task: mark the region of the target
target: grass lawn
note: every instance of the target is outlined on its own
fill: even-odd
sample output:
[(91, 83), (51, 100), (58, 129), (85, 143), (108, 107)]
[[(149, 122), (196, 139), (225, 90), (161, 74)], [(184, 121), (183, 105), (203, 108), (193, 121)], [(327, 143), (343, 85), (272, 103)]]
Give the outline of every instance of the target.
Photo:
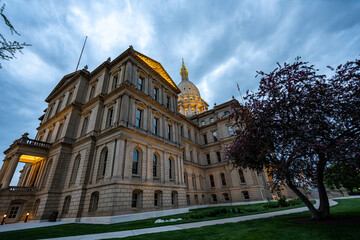
[(214, 239), (218, 240), (223, 239), (239, 239), (243, 240), (262, 239), (260, 240), (272, 239), (276, 240), (283, 239), (294, 239), (298, 240), (303, 239), (309, 239), (313, 240), (320, 239), (332, 239), (336, 240), (351, 239), (360, 239), (360, 199), (348, 199), (344, 200), (336, 200), (339, 204), (331, 208), (331, 219), (322, 222), (310, 220), (310, 214), (306, 212), (263, 219), (254, 220), (236, 223), (232, 223), (185, 230), (168, 232), (153, 234), (149, 234), (126, 238), (131, 240), (140, 239), (144, 239), (148, 240), (155, 239), (169, 239), (171, 235), (171, 240), (182, 239)]
[(305, 206), (301, 204), (293, 206), (273, 208), (268, 208), (277, 203), (261, 203), (259, 204), (243, 205), (227, 207), (215, 207), (193, 210), (188, 213), (169, 216), (165, 217), (161, 217), (161, 219), (181, 218), (184, 220), (171, 223), (154, 224), (154, 221), (160, 218), (155, 218), (130, 222), (110, 224), (106, 225), (100, 224), (85, 224), (73, 223), (49, 227), (37, 228), (14, 231), (0, 232), (0, 239), (4, 239), (9, 240), (14, 239), (18, 240), (29, 239), (35, 239), (50, 238), (70, 236), (101, 233), (137, 229), (163, 226), (184, 223), (196, 222), (233, 217), (249, 215), (290, 209)]

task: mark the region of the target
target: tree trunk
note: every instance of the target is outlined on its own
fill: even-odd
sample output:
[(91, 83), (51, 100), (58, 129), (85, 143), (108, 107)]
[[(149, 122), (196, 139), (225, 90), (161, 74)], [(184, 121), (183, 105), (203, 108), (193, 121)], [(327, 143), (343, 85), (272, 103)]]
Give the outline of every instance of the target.
[(319, 212), (305, 195), (294, 185), (290, 179), (287, 179), (287, 184), (292, 191), (303, 201), (308, 208), (312, 216), (312, 219), (317, 219), (321, 218), (320, 212)]
[(330, 207), (328, 198), (326, 190), (324, 183), (324, 172), (326, 164), (326, 160), (325, 155), (321, 153), (320, 155), (319, 153), (319, 162), (317, 168), (316, 174), (317, 179), (317, 183), (319, 198), (320, 203), (318, 211), (319, 211), (320, 215), (320, 219), (324, 219), (329, 217), (330, 215)]

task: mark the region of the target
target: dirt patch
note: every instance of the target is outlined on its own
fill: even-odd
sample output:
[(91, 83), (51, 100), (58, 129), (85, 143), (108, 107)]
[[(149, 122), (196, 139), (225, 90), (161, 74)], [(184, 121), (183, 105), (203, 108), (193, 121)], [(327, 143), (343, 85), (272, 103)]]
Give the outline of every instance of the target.
[(360, 224), (360, 217), (340, 217), (336, 218), (332, 218), (321, 220), (316, 220), (309, 218), (302, 218), (290, 219), (289, 222), (302, 223), (322, 224)]

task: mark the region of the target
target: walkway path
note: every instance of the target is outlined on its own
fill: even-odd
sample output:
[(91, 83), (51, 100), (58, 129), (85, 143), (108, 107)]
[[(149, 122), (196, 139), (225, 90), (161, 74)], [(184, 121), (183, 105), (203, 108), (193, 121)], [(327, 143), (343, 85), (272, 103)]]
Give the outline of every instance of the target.
[[(112, 232), (96, 234), (85, 235), (66, 237), (47, 239), (48, 240), (96, 240), (101, 239), (122, 238), (144, 234), (155, 233), (171, 231), (187, 229), (204, 227), (205, 226), (217, 225), (218, 224), (232, 223), (250, 220), (256, 219), (267, 218), (275, 216), (284, 215), (306, 211), (309, 209), (306, 207), (298, 208), (280, 211), (268, 213), (258, 214), (246, 216), (237, 217), (222, 219), (206, 221), (191, 223), (187, 223), (168, 226), (157, 227), (141, 229)], [(334, 201), (329, 199), (330, 206), (334, 206), (338, 203)], [(317, 208), (318, 203), (314, 204)]]
[[(308, 211), (307, 207), (301, 207), (303, 208), (298, 208), (274, 212), (237, 217), (222, 219), (190, 223), (179, 224), (168, 226), (157, 227), (123, 231), (94, 234), (65, 237), (46, 239), (49, 240), (95, 240), (100, 239), (121, 238), (145, 234), (171, 231), (187, 229), (204, 227), (213, 225), (238, 222), (256, 219), (267, 218), (275, 216), (283, 215), (301, 212)], [(0, 232), (4, 232), (9, 231), (44, 227), (53, 226), (61, 224), (65, 224), (68, 222), (41, 222), (39, 223), (32, 222), (28, 223), (20, 223), (4, 225), (0, 226)], [(350, 196), (352, 197), (335, 198), (337, 199), (360, 198), (360, 196)], [(329, 199), (330, 206), (334, 206), (338, 203), (334, 201)], [(318, 208), (318, 203), (314, 205)]]

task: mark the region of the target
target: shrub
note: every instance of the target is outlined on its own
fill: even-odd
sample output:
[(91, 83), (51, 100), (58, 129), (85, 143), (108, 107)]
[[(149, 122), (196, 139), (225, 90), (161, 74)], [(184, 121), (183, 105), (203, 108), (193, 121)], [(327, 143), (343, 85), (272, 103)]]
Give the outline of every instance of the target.
[(264, 207), (264, 208), (268, 209), (273, 208), (278, 208), (279, 206), (278, 202), (269, 202), (265, 204)]
[(288, 203), (291, 207), (292, 206), (299, 205), (303, 203), (301, 200), (302, 199), (295, 199), (293, 200), (289, 200)]
[(288, 204), (290, 203), (286, 202), (286, 198), (287, 197), (283, 196), (278, 200), (278, 205), (282, 207), (286, 207), (290, 205)]

